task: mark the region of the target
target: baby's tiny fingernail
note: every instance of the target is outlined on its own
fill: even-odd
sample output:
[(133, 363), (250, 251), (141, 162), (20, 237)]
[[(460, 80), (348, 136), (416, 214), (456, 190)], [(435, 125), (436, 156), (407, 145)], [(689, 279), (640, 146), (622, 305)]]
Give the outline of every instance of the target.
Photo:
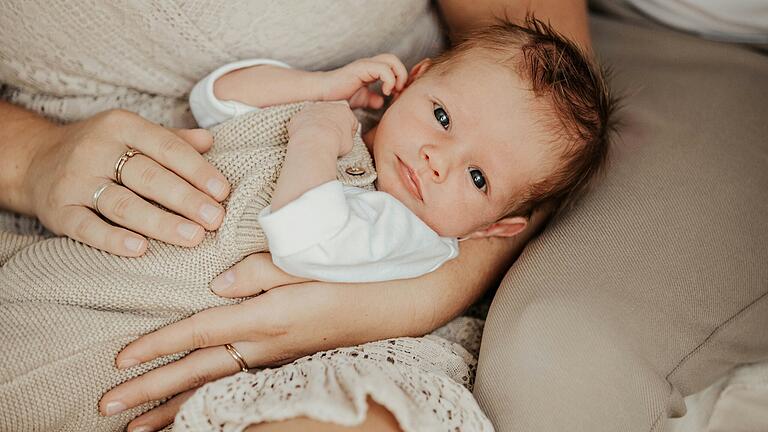
[(124, 240), (124, 244), (128, 250), (129, 249), (132, 252), (137, 253), (139, 252), (143, 244), (143, 239), (138, 239), (133, 237), (129, 237)]
[(215, 293), (220, 293), (224, 291), (228, 288), (234, 283), (235, 279), (234, 270), (229, 270), (224, 273), (213, 280), (211, 284), (211, 290)]
[(111, 416), (119, 413), (125, 410), (128, 407), (124, 403), (116, 401), (106, 403), (105, 407), (104, 412), (106, 416)]
[(151, 427), (146, 425), (142, 425), (135, 428), (130, 429), (129, 432), (148, 432), (152, 431), (152, 428)]
[(117, 368), (120, 369), (124, 369), (129, 368), (138, 364), (139, 362), (138, 360), (130, 358), (126, 359), (124, 359), (120, 360), (117, 364)]

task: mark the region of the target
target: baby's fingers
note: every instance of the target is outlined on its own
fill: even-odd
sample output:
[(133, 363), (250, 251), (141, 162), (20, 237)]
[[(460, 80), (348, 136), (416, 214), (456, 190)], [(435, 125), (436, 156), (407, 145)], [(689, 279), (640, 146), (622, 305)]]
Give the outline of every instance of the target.
[(407, 81), (408, 75), (407, 69), (397, 56), (387, 53), (385, 54), (381, 54), (374, 57), (372, 59), (386, 64), (392, 71), (395, 77), (395, 87), (397, 91), (402, 91)]
[(372, 91), (366, 87), (361, 87), (349, 100), (350, 108), (354, 109), (357, 108), (367, 108), (378, 109), (382, 107), (384, 103), (384, 97), (373, 91)]
[(395, 87), (397, 81), (395, 73), (389, 65), (385, 63), (371, 59), (366, 59), (355, 64), (355, 73), (362, 84), (369, 84), (378, 80), (382, 80), (382, 92), (386, 95), (390, 94)]

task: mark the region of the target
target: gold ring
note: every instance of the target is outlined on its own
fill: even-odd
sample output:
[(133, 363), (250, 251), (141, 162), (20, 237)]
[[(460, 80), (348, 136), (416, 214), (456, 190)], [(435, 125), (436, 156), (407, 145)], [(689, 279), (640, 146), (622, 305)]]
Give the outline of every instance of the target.
[(105, 216), (101, 212), (98, 205), (98, 201), (101, 195), (110, 185), (114, 184), (111, 180), (101, 185), (94, 193), (92, 197), (92, 206), (95, 212), (100, 216)]
[(121, 172), (124, 166), (128, 159), (134, 156), (142, 153), (138, 150), (130, 148), (123, 153), (117, 161), (115, 165), (114, 175), (117, 185), (123, 185), (121, 178)]
[(238, 364), (242, 372), (248, 372), (249, 368), (246, 362), (241, 354), (230, 344), (225, 344), (224, 346), (227, 351), (233, 358)]

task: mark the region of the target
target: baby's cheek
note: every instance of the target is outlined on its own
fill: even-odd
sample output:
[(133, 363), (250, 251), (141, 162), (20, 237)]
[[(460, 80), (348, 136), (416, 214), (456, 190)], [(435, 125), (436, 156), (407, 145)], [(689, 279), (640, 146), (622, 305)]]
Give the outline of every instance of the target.
[(466, 225), (458, 213), (456, 208), (450, 209), (445, 209), (438, 207), (429, 207), (421, 212), (420, 218), (431, 228), (441, 236), (446, 237), (457, 237), (464, 234), (462, 225)]
[(394, 192), (391, 179), (384, 171), (378, 171), (377, 174), (377, 178), (375, 184), (376, 190), (381, 192), (385, 192), (397, 197)]

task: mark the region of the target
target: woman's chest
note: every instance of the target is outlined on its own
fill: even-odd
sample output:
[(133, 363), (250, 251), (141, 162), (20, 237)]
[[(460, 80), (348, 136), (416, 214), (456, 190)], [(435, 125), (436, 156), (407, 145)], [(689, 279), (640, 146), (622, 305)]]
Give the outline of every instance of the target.
[(340, 66), (354, 59), (384, 52), (394, 52), (413, 62), (439, 48), (440, 38), (437, 20), (427, 1), (360, 2), (356, 1), (317, 1), (303, 0), (287, 2), (264, 0), (244, 1), (167, 1), (136, 0), (129, 2), (84, 2), (70, 3), (30, 0), (7, 5), (0, 17), (0, 81), (35, 91), (61, 96), (109, 94), (116, 86), (164, 96), (179, 97), (186, 93), (197, 80), (219, 65), (239, 59), (257, 57), (277, 58), (299, 68), (324, 69)]

